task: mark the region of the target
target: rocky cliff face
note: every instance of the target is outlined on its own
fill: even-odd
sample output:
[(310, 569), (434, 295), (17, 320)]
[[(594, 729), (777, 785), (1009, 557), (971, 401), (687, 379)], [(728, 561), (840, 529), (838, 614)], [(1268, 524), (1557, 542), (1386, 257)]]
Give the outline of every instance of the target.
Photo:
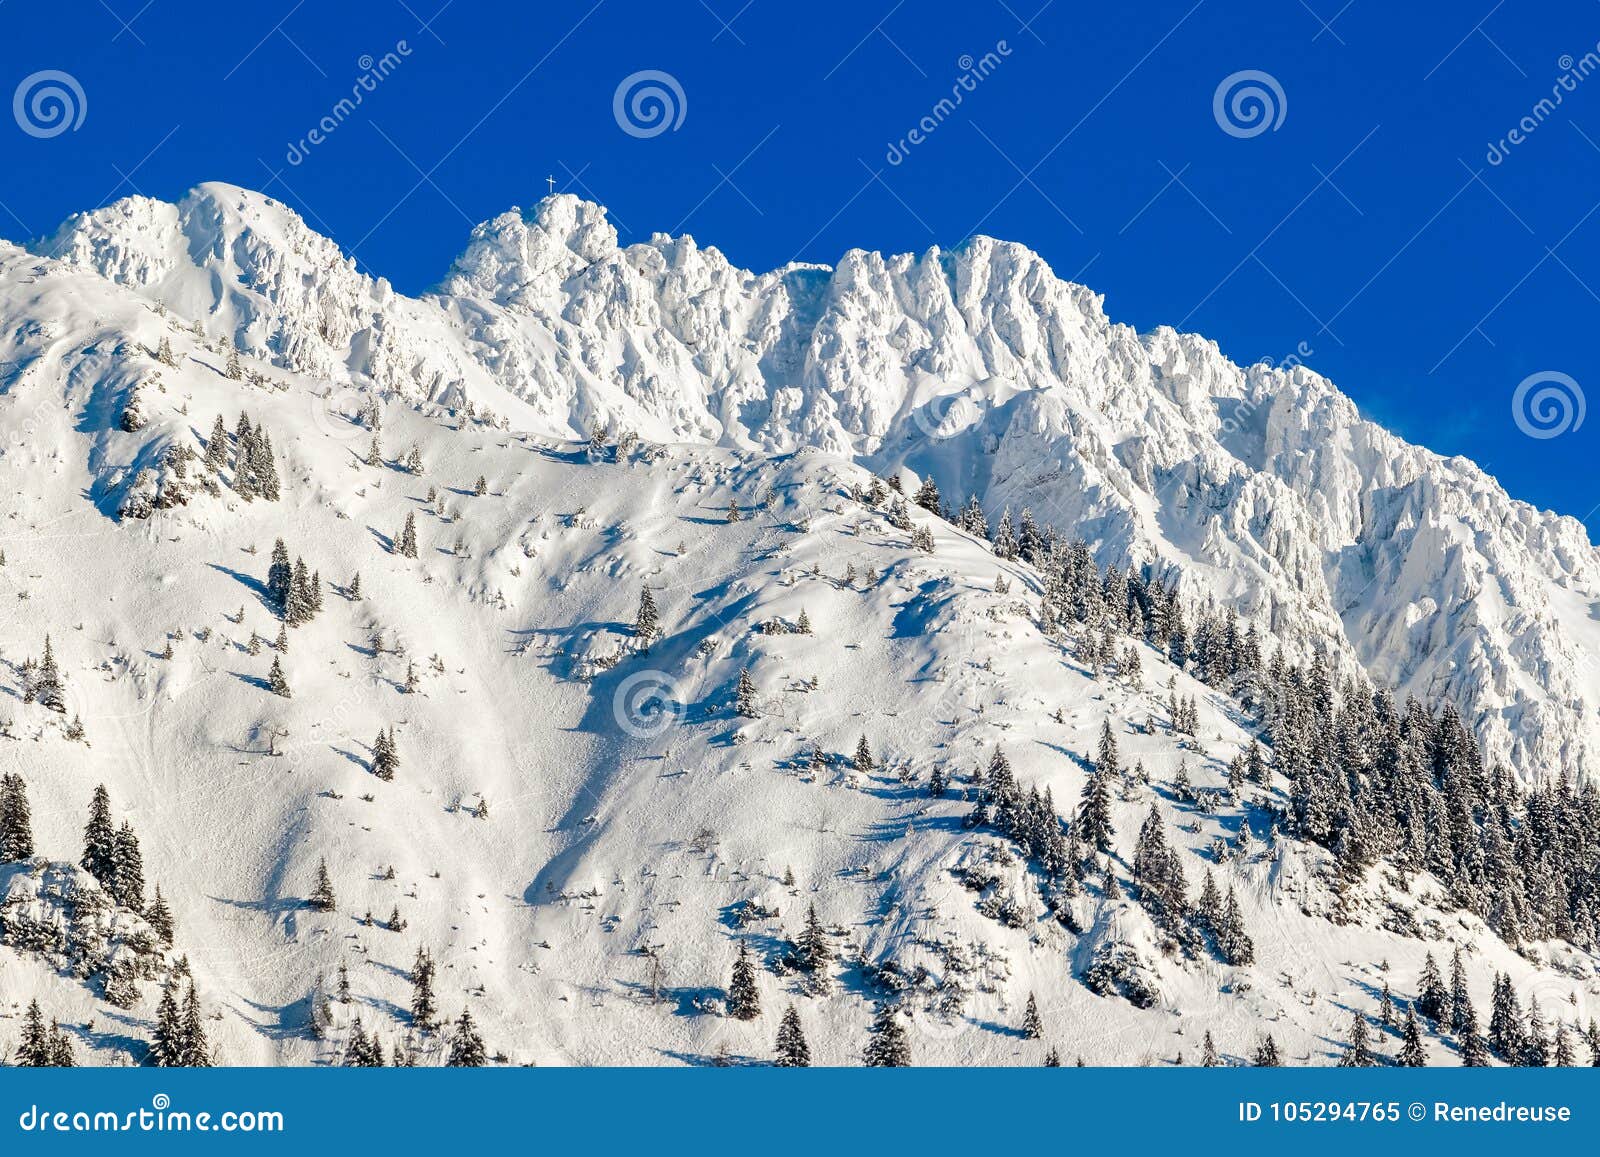
[(1100, 296), (1060, 279), (1025, 246), (977, 237), (956, 250), (891, 256), (852, 250), (833, 268), (795, 265), (760, 275), (733, 267), (719, 251), (665, 235), (622, 249), (602, 207), (561, 195), (481, 224), (435, 291), (413, 300), (368, 275), (284, 205), (241, 188), (202, 185), (175, 206), (136, 197), (71, 219), (32, 250), (101, 275), (229, 337), (245, 352), (343, 389), (488, 407), (519, 429), (568, 436), (607, 422), (659, 441), (711, 443), (769, 455), (815, 447), (885, 472), (902, 467), (936, 480), (948, 500), (976, 494), (993, 516), (1007, 506), (1089, 539), (1104, 561), (1173, 562), (1193, 589), (1258, 618), (1300, 649), (1323, 648), (1404, 693), (1455, 700), (1494, 754), (1525, 776), (1596, 770), (1600, 693), (1600, 572), (1581, 523), (1520, 504), (1474, 464), (1413, 447), (1361, 416), (1353, 402), (1305, 366), (1235, 366), (1207, 339), (1162, 328), (1143, 336), (1106, 318)]

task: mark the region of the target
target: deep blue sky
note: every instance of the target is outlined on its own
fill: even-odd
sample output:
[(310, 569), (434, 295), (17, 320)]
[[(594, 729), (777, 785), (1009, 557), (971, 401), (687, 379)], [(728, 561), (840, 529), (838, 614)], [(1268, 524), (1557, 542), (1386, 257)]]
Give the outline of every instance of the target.
[[(1527, 375), (1554, 370), (1600, 392), (1600, 73), (1582, 82), (1495, 166), (1485, 156), (1600, 39), (1600, 4), (1347, 0), (1215, 0), (1089, 5), (1045, 0), (886, 0), (491, 3), (397, 0), (219, 5), (178, 0), (15, 0), (0, 5), (0, 96), (40, 69), (65, 70), (83, 87), (88, 109), (79, 129), (36, 140), (0, 116), (0, 236), (44, 233), (68, 213), (136, 192), (172, 200), (200, 180), (221, 179), (273, 193), (402, 290), (416, 292), (437, 280), (475, 222), (544, 194), (545, 178), (607, 204), (625, 240), (685, 229), (751, 269), (798, 259), (832, 263), (848, 247), (919, 250), (981, 232), (1029, 243), (1059, 271), (1103, 291), (1112, 317), (1144, 329), (1166, 322), (1211, 335), (1236, 360), (1282, 359), (1300, 350), (1372, 415), (1416, 442), (1478, 460), (1520, 497), (1600, 524), (1599, 416), (1554, 439), (1530, 439), (1512, 421), (1512, 393)], [(647, 68), (672, 74), (687, 97), (681, 126), (646, 140), (623, 132), (613, 116), (613, 95), (623, 77)], [(1218, 82), (1241, 69), (1270, 73), (1286, 96), (1281, 125), (1248, 139), (1222, 132), (1212, 112)], [(408, 56), (333, 133), (295, 166), (285, 156), (356, 82), (365, 56), (380, 57), (404, 40)], [(884, 156), (959, 81), (966, 61), (993, 51), (1000, 64), (897, 166)]]

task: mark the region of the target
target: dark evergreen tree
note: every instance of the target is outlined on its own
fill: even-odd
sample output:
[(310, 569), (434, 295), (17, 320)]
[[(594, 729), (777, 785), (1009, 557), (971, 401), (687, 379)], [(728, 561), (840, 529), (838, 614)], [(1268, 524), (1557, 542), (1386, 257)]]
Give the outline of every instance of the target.
[(1450, 1021), (1451, 994), (1445, 985), (1433, 955), (1430, 951), (1426, 954), (1419, 985), (1419, 991), (1415, 1009), (1435, 1025), (1448, 1025)]
[(854, 754), (852, 766), (857, 773), (866, 776), (870, 776), (874, 768), (874, 762), (872, 753), (866, 737), (863, 733), (859, 738)]
[(313, 890), (308, 900), (309, 906), (316, 911), (329, 912), (334, 911), (336, 907), (336, 898), (325, 860), (320, 858)]
[(386, 732), (380, 730), (372, 746), (371, 770), (373, 775), (385, 781), (392, 781), (400, 765), (400, 760), (393, 728)]
[(1464, 1067), (1488, 1067), (1490, 1063), (1489, 1050), (1480, 1032), (1476, 1010), (1468, 999), (1462, 1014), (1462, 1026), (1459, 1032), (1461, 1061)]
[(14, 1053), (14, 1063), (20, 1067), (50, 1067), (52, 1062), (53, 1042), (51, 1033), (45, 1024), (38, 1002), (35, 998), (30, 1003), (24, 1019), (20, 1041)]
[(1402, 1067), (1425, 1067), (1427, 1063), (1427, 1056), (1422, 1037), (1420, 1025), (1414, 1007), (1408, 1009), (1403, 1031), (1403, 1042), (1402, 1047), (1396, 1058), (1396, 1063)]
[(212, 1063), (210, 1046), (204, 1030), (200, 1005), (195, 986), (192, 979), (188, 985), (181, 1017), (182, 1065), (189, 1067), (210, 1067)]
[(119, 904), (136, 912), (143, 910), (145, 884), (142, 860), (138, 839), (128, 822), (124, 821), (115, 834), (112, 850), (112, 866), (110, 891)]
[(1357, 1011), (1352, 1017), (1352, 1024), (1347, 1047), (1338, 1063), (1339, 1067), (1372, 1067), (1378, 1064), (1377, 1058), (1370, 1048), (1370, 1039), (1368, 1027), (1365, 1018)]
[(864, 1063), (870, 1067), (908, 1067), (911, 1063), (910, 1042), (899, 1007), (886, 1002), (880, 1005), (875, 1016), (868, 1043), (864, 1051)]
[(31, 813), (24, 782), (19, 774), (9, 772), (0, 777), (0, 863), (21, 861), (32, 858), (35, 849), (31, 823)]
[(158, 1008), (149, 1056), (151, 1063), (158, 1067), (181, 1067), (184, 1063), (185, 1050), (184, 1043), (183, 1016), (177, 998), (177, 983), (175, 977), (169, 975), (164, 983)]
[(482, 1067), (487, 1064), (487, 1055), (484, 1043), (470, 1015), (470, 1011), (464, 1009), (456, 1023), (447, 1060), (448, 1067)]
[(798, 1012), (791, 1003), (783, 1014), (777, 1036), (775, 1066), (780, 1067), (809, 1067), (811, 1063), (810, 1050), (803, 1032)]
[(115, 833), (108, 791), (102, 783), (96, 787), (91, 800), (90, 814), (84, 833), (84, 853), (80, 862), (82, 867), (104, 886), (108, 886), (112, 877)]
[(633, 629), (634, 637), (638, 640), (640, 652), (647, 652), (659, 629), (658, 613), (650, 587), (644, 586), (641, 591), (639, 605)]
[(271, 607), (280, 614), (285, 613), (288, 607), (293, 575), (293, 571), (287, 548), (282, 538), (278, 538), (274, 545), (266, 579), (266, 588), (268, 601)]
[(735, 710), (738, 715), (749, 718), (755, 718), (759, 714), (757, 704), (756, 690), (748, 668), (741, 668), (736, 689)]
[(175, 921), (158, 885), (155, 890), (154, 898), (144, 914), (147, 922), (160, 939), (163, 944), (170, 947), (174, 943), (175, 929)]
[(204, 461), (207, 469), (213, 472), (226, 470), (228, 457), (228, 435), (222, 416), (217, 414), (211, 433), (207, 441)]
[(795, 942), (792, 956), (795, 966), (810, 975), (813, 991), (825, 991), (828, 985), (827, 971), (834, 958), (834, 949), (825, 930), (818, 917), (814, 903), (809, 905), (804, 927)]
[(438, 1008), (433, 985), (435, 966), (429, 953), (425, 947), (419, 947), (411, 972), (413, 991), (411, 1006), (411, 1020), (414, 1028), (425, 1032), (430, 1030), (437, 1024)]
[(1042, 1039), (1043, 1033), (1042, 1021), (1034, 993), (1030, 992), (1026, 1004), (1022, 1028), (1025, 1039), (1032, 1040)]
[(732, 977), (727, 993), (726, 1007), (729, 1016), (742, 1020), (750, 1020), (760, 1015), (760, 998), (755, 969), (750, 957), (747, 945), (741, 941), (733, 968)]

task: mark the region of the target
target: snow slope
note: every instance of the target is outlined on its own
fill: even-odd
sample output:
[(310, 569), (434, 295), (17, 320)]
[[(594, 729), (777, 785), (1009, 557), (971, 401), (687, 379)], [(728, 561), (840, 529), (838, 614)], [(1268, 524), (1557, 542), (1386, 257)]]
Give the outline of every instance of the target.
[[(513, 1063), (671, 1063), (768, 1056), (782, 1008), (796, 1002), (819, 1063), (857, 1061), (885, 965), (929, 971), (911, 997), (917, 1063), (1038, 1063), (1048, 1045), (1092, 1063), (1194, 1062), (1205, 1030), (1237, 1058), (1269, 1030), (1290, 1061), (1325, 1064), (1382, 981), (1413, 994), (1423, 953), (1463, 945), (1480, 1009), (1496, 969), (1576, 1025), (1587, 1022), (1597, 974), (1587, 957), (1535, 968), (1482, 929), (1376, 877), (1356, 898), (1354, 922), (1332, 925), (1321, 852), (1290, 842), (1215, 864), (1212, 839), (1267, 829), (1257, 804), (1202, 811), (1170, 789), (1180, 761), (1200, 787), (1215, 787), (1252, 728), (1233, 705), (1144, 649), (1142, 682), (1094, 677), (1035, 624), (1038, 577), (936, 519), (930, 555), (849, 493), (874, 466), (910, 461), (953, 491), (975, 488), (1096, 536), (1109, 557), (1155, 550), (1288, 632), (1300, 611), (1404, 683), (1534, 662), (1538, 641), (1581, 608), (1590, 548), (1573, 529), (1513, 504), (1477, 471), (1393, 442), (1307, 371), (1233, 370), (1199, 339), (1136, 335), (1105, 323), (1096, 300), (1008, 245), (751, 277), (684, 239), (619, 251), (599, 209), (563, 197), (482, 228), (437, 297), (412, 302), (365, 278), (282, 207), (242, 191), (206, 185), (178, 207), (131, 200), (69, 223), (52, 242), (63, 263), (0, 244), (0, 644), (4, 763), (28, 782), (40, 855), (75, 861), (91, 790), (100, 781), (142, 837), (147, 878), (168, 898), (226, 1064), (335, 1061), (354, 1014), (392, 1043), (403, 1033), (411, 957), (430, 946), (446, 1015), (471, 1007), (491, 1048)], [(1072, 808), (1104, 720), (1153, 781), (1116, 802), (1120, 878), (1152, 800), (1171, 824), (1192, 884), (1206, 865), (1240, 892), (1258, 961), (1245, 968), (1165, 957), (1141, 908), (1088, 892), (1079, 936), (1048, 917), (998, 835), (962, 828), (964, 778), (1002, 745), (1021, 780)], [(231, 429), (241, 409), (273, 434), (284, 499), (243, 503), (226, 488), (141, 521), (114, 516), (137, 474), (175, 443), (201, 448), (217, 413)], [(86, 1061), (141, 1057), (158, 992), (122, 1012), (35, 954), (0, 946), (0, 1049), (33, 995), (72, 1032)], [(761, 971), (762, 1017), (745, 1023), (716, 1014), (740, 936), (774, 966), (813, 903), (842, 955), (830, 994), (810, 997), (772, 966)], [(289, 635), (286, 700), (264, 686), (276, 623), (260, 597), (270, 548), (278, 536), (324, 578), (327, 610)], [(1120, 945), (1139, 956), (1162, 997), (1150, 1010), (1090, 992), (1078, 978), (1098, 951)], [(67, 718), (20, 700), (20, 666), (50, 632), (67, 683)], [(1358, 577), (1393, 553), (1436, 608), (1352, 597)], [(344, 962), (354, 991), (328, 1040), (309, 1039), (310, 992)], [(1201, 749), (1164, 727), (1168, 681), (1201, 701)], [(597, 418), (636, 428), (646, 441), (594, 454), (570, 434)], [(627, 631), (645, 584), (661, 609), (663, 638), (641, 656)], [(372, 433), (350, 417), (370, 389), (384, 395), (382, 466), (363, 466)], [(373, 736), (393, 725), (403, 765), (389, 784), (368, 771)], [(920, 432), (926, 392), (956, 384), (966, 400), (936, 409), (962, 433)], [(1523, 742), (1588, 742), (1561, 703)], [(236, 339), (265, 385), (227, 380), (220, 336)], [(1215, 399), (1264, 398), (1252, 423), (1226, 434)], [(340, 906), (321, 914), (303, 902), (325, 858)], [(887, 768), (855, 777), (845, 765), (862, 735)], [(731, 712), (740, 670), (756, 681), (758, 717)], [(150, 423), (134, 434), (116, 427), (136, 383)], [(387, 549), (408, 512), (417, 518), (419, 558)], [(1017, 1032), (1030, 991), (1044, 1011), (1044, 1041)], [(957, 777), (957, 793), (934, 801), (925, 786), (936, 761)], [(1501, 602), (1459, 606), (1459, 592), (1489, 576)], [(1394, 904), (1414, 914), (1428, 940), (1386, 930)], [(1014, 928), (982, 910), (1005, 893), (1025, 910)], [(760, 632), (805, 610), (814, 634)], [(1376, 480), (1342, 470), (1392, 450)], [(415, 477), (391, 464), (415, 443), (425, 464)], [(1469, 531), (1500, 511), (1512, 522), (1499, 537)], [(366, 924), (398, 905), (406, 931)], [(808, 771), (813, 744), (835, 757), (820, 775)], [(165, 336), (179, 365), (152, 359)], [(63, 734), (76, 714), (90, 745)]]
[(280, 202), (227, 185), (207, 184), (174, 205), (134, 197), (74, 218), (32, 248), (125, 285), (283, 368), (397, 398), (485, 406), (530, 433), (583, 437), (596, 422), (634, 430), (646, 438), (783, 454), (810, 446), (883, 471), (907, 464), (957, 500), (974, 492), (993, 513), (1009, 505), (1089, 536), (1103, 563), (1163, 559), (1181, 567), (1192, 593), (1216, 597), (1408, 694), (1455, 700), (1493, 754), (1532, 779), (1558, 766), (1594, 771), (1600, 689), (1591, 659), (1600, 643), (1600, 571), (1581, 524), (1517, 503), (1475, 465), (1408, 445), (1362, 417), (1349, 399), (1303, 365), (1237, 367), (1206, 339), (1162, 328), (1143, 336), (1106, 318), (1099, 295), (1058, 279), (1034, 252), (981, 236), (954, 250), (890, 256), (851, 250), (835, 268), (797, 265), (753, 275), (685, 235), (621, 248), (602, 207), (560, 194), (480, 225), (435, 292), (413, 301), (370, 277)]

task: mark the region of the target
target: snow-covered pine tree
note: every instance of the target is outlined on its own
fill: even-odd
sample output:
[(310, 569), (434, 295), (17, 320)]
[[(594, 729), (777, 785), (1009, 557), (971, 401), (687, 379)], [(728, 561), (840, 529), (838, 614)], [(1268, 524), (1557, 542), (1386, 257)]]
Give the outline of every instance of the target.
[(156, 1015), (156, 1021), (149, 1053), (150, 1062), (157, 1067), (181, 1067), (184, 1063), (184, 1040), (182, 1012), (178, 1003), (176, 977), (169, 974), (164, 981)]
[(1408, 1009), (1402, 1032), (1403, 1043), (1395, 1062), (1402, 1067), (1425, 1067), (1427, 1063), (1427, 1054), (1423, 1043), (1421, 1030), (1414, 1005)]
[(314, 597), (311, 587), (310, 573), (303, 560), (297, 557), (292, 567), (289, 587), (284, 604), (284, 620), (288, 625), (295, 626), (303, 625), (311, 620), (314, 614)]
[(46, 634), (43, 654), (28, 686), (32, 694), (31, 700), (59, 714), (65, 714), (66, 708), (63, 685), (54, 654), (51, 636)]
[(885, 1001), (880, 1004), (875, 1016), (863, 1057), (865, 1064), (870, 1067), (908, 1067), (911, 1063), (911, 1052), (909, 1038), (899, 1006)]
[(993, 536), (993, 549), (996, 557), (1006, 560), (1016, 557), (1018, 550), (1018, 543), (1014, 532), (1010, 509), (1005, 508)]
[(141, 385), (136, 383), (130, 390), (118, 425), (123, 432), (134, 433), (146, 427), (149, 422), (143, 406)]
[(20, 1067), (49, 1067), (51, 1063), (52, 1043), (49, 1031), (46, 1026), (37, 999), (32, 999), (25, 1015), (20, 1040), (14, 1054), (14, 1063)]
[(415, 518), (414, 512), (408, 511), (402, 528), (395, 540), (395, 546), (397, 553), (403, 557), (414, 559), (418, 558), (418, 551)]
[(392, 729), (387, 731), (380, 730), (372, 746), (371, 772), (375, 777), (387, 781), (392, 781), (399, 766), (399, 757)]
[(810, 1067), (811, 1055), (796, 1007), (790, 1004), (781, 1019), (776, 1041), (776, 1055), (774, 1063), (776, 1067)]
[(24, 782), (19, 774), (6, 772), (0, 779), (0, 863), (13, 862), (29, 859), (34, 855), (34, 841), (31, 826), (31, 813)]
[(1427, 952), (1419, 982), (1419, 991), (1415, 1006), (1416, 1010), (1436, 1026), (1448, 1025), (1450, 1021), (1451, 994), (1446, 987), (1432, 952)]
[(1477, 1014), (1473, 1005), (1468, 1000), (1463, 1015), (1462, 1026), (1458, 1033), (1460, 1054), (1463, 1067), (1490, 1067), (1490, 1058), (1488, 1047), (1480, 1032)]
[(200, 1004), (195, 984), (192, 980), (188, 983), (180, 1024), (182, 1054), (182, 1064), (187, 1067), (212, 1067), (211, 1049), (204, 1030)]
[(283, 671), (279, 657), (275, 655), (267, 679), (269, 688), (272, 693), (283, 698), (292, 698), (292, 693)]
[(264, 429), (258, 428), (248, 450), (251, 470), (261, 497), (269, 501), (277, 501), (281, 496), (280, 481), (275, 462), (270, 436)]
[(874, 768), (873, 756), (866, 736), (862, 734), (859, 738), (853, 757), (852, 766), (856, 773), (865, 776), (870, 776)]
[(173, 944), (175, 933), (175, 920), (158, 884), (153, 899), (144, 914), (146, 921), (156, 933), (163, 944), (169, 947)]
[(736, 714), (748, 718), (754, 718), (759, 715), (755, 687), (748, 668), (741, 668), (736, 688), (735, 705)]
[(204, 460), (207, 469), (213, 473), (225, 470), (227, 466), (228, 454), (228, 433), (222, 417), (219, 413), (215, 418), (214, 424), (206, 445)]
[(464, 1009), (456, 1022), (447, 1061), (448, 1067), (482, 1067), (487, 1064), (487, 1055), (484, 1043), (468, 1010)]
[(647, 653), (659, 630), (659, 617), (651, 589), (647, 585), (642, 587), (633, 632), (641, 653)]
[(826, 992), (832, 986), (828, 969), (834, 958), (834, 949), (812, 903), (808, 907), (806, 919), (799, 937), (795, 940), (792, 961), (796, 967), (807, 974), (808, 990), (817, 993)]
[(438, 1007), (433, 985), (435, 966), (427, 947), (419, 947), (411, 971), (413, 990), (410, 1012), (412, 1025), (419, 1031), (428, 1032), (437, 1025)]
[(288, 607), (293, 577), (293, 569), (288, 551), (283, 539), (278, 537), (275, 541), (266, 578), (266, 590), (270, 607), (280, 614), (285, 613)]
[(325, 859), (320, 859), (312, 892), (308, 899), (308, 906), (317, 911), (326, 912), (334, 911), (336, 907), (336, 898)]
[(1025, 1039), (1032, 1040), (1042, 1039), (1043, 1033), (1042, 1021), (1034, 993), (1030, 991), (1025, 1008), (1022, 1029)]
[(1338, 1067), (1373, 1067), (1379, 1063), (1370, 1046), (1370, 1035), (1365, 1017), (1359, 1012), (1354, 1012), (1352, 1016), (1351, 1028), (1346, 1049), (1338, 1063)]
[(746, 943), (741, 941), (733, 968), (731, 980), (727, 991), (726, 1008), (729, 1016), (741, 1020), (750, 1020), (760, 1015), (760, 999), (755, 970)]
[(125, 820), (115, 833), (111, 853), (112, 865), (109, 889), (116, 901), (123, 906), (136, 912), (143, 910), (145, 882), (139, 842), (129, 823)]

